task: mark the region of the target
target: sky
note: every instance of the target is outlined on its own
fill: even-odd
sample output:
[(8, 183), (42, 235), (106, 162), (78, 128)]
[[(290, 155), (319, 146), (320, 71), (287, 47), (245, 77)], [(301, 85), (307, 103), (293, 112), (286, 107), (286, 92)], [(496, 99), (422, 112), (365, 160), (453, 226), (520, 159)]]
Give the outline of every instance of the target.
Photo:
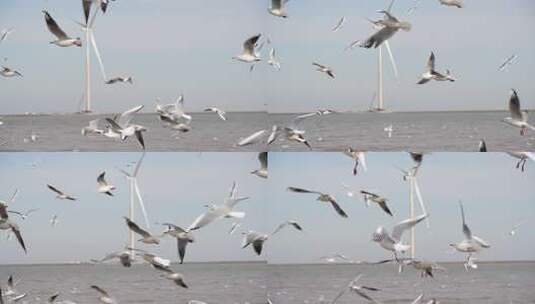
[[(367, 153), (368, 171), (352, 176), (352, 160), (341, 153), (281, 153), (269, 153), (269, 180), (261, 179), (248, 173), (258, 167), (256, 153), (147, 153), (138, 180), (148, 212), (152, 232), (161, 232), (155, 222), (170, 221), (186, 227), (205, 210), (203, 206), (208, 203), (220, 204), (234, 180), (238, 183), (239, 194), (252, 197), (238, 205), (237, 210), (247, 212), (240, 231), (231, 236), (227, 234), (233, 221), (228, 219), (218, 221), (196, 232), (196, 242), (188, 247), (186, 261), (254, 261), (267, 260), (271, 263), (318, 263), (320, 257), (339, 252), (354, 259), (372, 261), (391, 257), (390, 253), (370, 241), (372, 232), (381, 224), (390, 230), (394, 224), (408, 218), (408, 187), (397, 168), (408, 168), (412, 163), (407, 153)], [(20, 190), (18, 198), (10, 207), (14, 210), (40, 209), (24, 221), (16, 218), (28, 247), (26, 256), (15, 241), (7, 241), (4, 233), (0, 233), (0, 262), (4, 264), (85, 261), (122, 248), (127, 240), (127, 230), (122, 217), (128, 214), (128, 184), (116, 168), (138, 159), (140, 153), (1, 153), (0, 182), (3, 186), (0, 198), (6, 200), (16, 188)], [(430, 229), (423, 223), (417, 227), (416, 253), (418, 257), (440, 261), (462, 261), (464, 256), (451, 250), (447, 244), (463, 240), (458, 200), (463, 200), (468, 224), (474, 234), (488, 241), (492, 247), (479, 255), (480, 260), (534, 260), (535, 256), (532, 219), (535, 215), (534, 162), (528, 163), (525, 172), (515, 169), (516, 159), (504, 153), (434, 153), (426, 155), (417, 179), (429, 213)], [(287, 220), (297, 220), (305, 231), (286, 229), (268, 239), (262, 256), (256, 256), (250, 248), (241, 249), (242, 231), (252, 230), (268, 233)], [(357, 190), (365, 189), (379, 192), (387, 197), (394, 217), (390, 218), (375, 206), (367, 208), (360, 198), (346, 197), (342, 182)], [(316, 201), (314, 195), (286, 192), (288, 185), (331, 193), (350, 217), (341, 219), (331, 208)], [(108, 197), (96, 192), (96, 176), (106, 170), (107, 179), (118, 188), (114, 197)], [(172, 239), (164, 239), (159, 247), (143, 247), (167, 258), (176, 258), (176, 246)], [(75, 202), (58, 200), (46, 186), (48, 182), (80, 198)], [(507, 235), (515, 224), (526, 220), (513, 238)], [(53, 229), (48, 223), (53, 214), (59, 215), (59, 224)], [(136, 221), (144, 227), (142, 216), (137, 209)]]
[[(132, 75), (135, 85), (104, 86), (93, 58), (94, 110), (98, 112), (117, 112), (142, 103), (152, 110), (156, 98), (172, 102), (181, 91), (185, 94), (187, 111), (198, 111), (207, 106), (217, 106), (229, 111), (244, 111), (299, 112), (325, 108), (341, 110), (366, 110), (376, 89), (377, 58), (375, 50), (358, 49), (344, 52), (345, 47), (354, 40), (367, 38), (373, 30), (364, 18), (378, 18), (377, 10), (385, 7), (388, 1), (366, 1), (332, 0), (327, 7), (324, 0), (290, 1), (287, 6), (289, 18), (281, 19), (268, 14), (269, 1), (230, 0), (222, 2), (212, 1), (131, 0), (112, 2), (108, 14), (98, 17), (95, 27), (95, 34), (108, 76)], [(400, 73), (396, 80), (386, 57), (384, 70), (386, 107), (395, 111), (469, 110), (506, 109), (509, 88), (517, 88), (524, 108), (535, 108), (535, 89), (532, 85), (531, 73), (535, 68), (535, 40), (531, 32), (535, 24), (535, 3), (530, 0), (470, 0), (463, 9), (443, 7), (436, 1), (423, 1), (417, 10), (407, 16), (408, 9), (413, 6), (413, 0), (398, 0), (392, 12), (401, 19), (410, 21), (413, 26), (411, 32), (399, 32), (390, 40)], [(73, 20), (82, 20), (81, 1), (64, 2), (23, 0), (2, 2), (0, 12), (0, 28), (15, 27), (15, 32), (0, 45), (0, 56), (8, 59), (6, 64), (21, 71), (23, 79), (1, 79), (2, 93), (0, 113), (50, 112), (77, 112), (82, 95), (84, 50), (79, 48), (60, 48), (49, 44), (53, 37), (46, 29), (41, 10), (47, 9), (67, 33), (73, 36), (82, 36), (81, 30)], [(270, 38), (282, 65), (281, 71), (275, 71), (265, 64), (258, 65), (250, 74), (246, 64), (231, 61), (231, 57), (238, 54), (245, 39), (258, 33)], [(431, 51), (435, 51), (437, 68), (442, 71), (449, 68), (458, 79), (455, 83), (430, 83), (420, 87), (415, 84)], [(338, 76), (332, 80), (315, 71), (312, 65), (314, 61), (331, 66)], [(504, 72), (496, 71), (500, 63), (513, 54), (518, 54), (518, 60)], [(330, 30), (343, 15), (347, 20), (345, 26), (334, 34)], [(267, 56), (268, 47), (262, 50), (263, 58)]]

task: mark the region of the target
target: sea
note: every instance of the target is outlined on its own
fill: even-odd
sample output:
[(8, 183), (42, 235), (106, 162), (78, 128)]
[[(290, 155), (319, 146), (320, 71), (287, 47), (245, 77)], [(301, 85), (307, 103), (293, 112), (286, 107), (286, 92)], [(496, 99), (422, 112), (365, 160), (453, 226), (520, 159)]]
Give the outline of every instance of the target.
[[(60, 300), (78, 303), (98, 303), (98, 295), (89, 285), (97, 285), (104, 289), (119, 303), (170, 303), (187, 304), (191, 301), (209, 304), (266, 304), (268, 297), (272, 304), (328, 304), (359, 274), (359, 285), (376, 288), (380, 291), (365, 291), (378, 303), (411, 303), (419, 294), (424, 294), (425, 303), (433, 299), (443, 304), (488, 304), (535, 303), (535, 262), (480, 262), (477, 270), (466, 271), (461, 263), (441, 263), (445, 270), (435, 272), (434, 278), (422, 278), (418, 272), (409, 266), (399, 273), (397, 265), (308, 264), (272, 265), (274, 264), (258, 263), (188, 263), (181, 265), (171, 265), (174, 270), (182, 273), (189, 288), (185, 289), (162, 277), (160, 272), (145, 265), (135, 265), (129, 269), (118, 265), (24, 265), (0, 266), (0, 277), (3, 285), (9, 275), (13, 273), (15, 281), (20, 280), (15, 289), (28, 295), (18, 303), (46, 303), (49, 296), (57, 292), (61, 293)], [(336, 302), (341, 304), (370, 303), (354, 293), (347, 292)]]
[[(470, 112), (410, 112), (376, 113), (370, 112), (348, 113), (336, 113), (307, 119), (298, 124), (298, 128), (306, 131), (305, 136), (314, 151), (340, 151), (350, 147), (364, 151), (407, 151), (430, 152), (435, 151), (470, 152), (478, 150), (479, 141), (483, 138), (489, 151), (535, 151), (535, 131), (529, 131), (522, 137), (518, 129), (505, 124), (502, 119), (508, 116), (508, 111), (472, 111)], [(265, 143), (273, 125), (286, 126), (291, 125), (298, 113), (268, 114), (264, 112), (237, 112), (227, 114), (227, 121), (222, 121), (213, 113), (192, 113), (191, 131), (181, 134), (163, 126), (155, 113), (145, 113), (137, 115), (133, 122), (144, 126), (148, 129), (144, 135), (147, 151), (310, 151), (305, 145), (289, 141), (282, 136), (269, 146)], [(0, 116), (0, 151), (137, 151), (142, 148), (133, 137), (123, 141), (96, 136), (82, 136), (81, 130), (90, 120), (113, 116), (110, 114), (57, 114), (53, 115), (8, 115)], [(236, 146), (239, 141), (260, 130), (266, 130), (265, 136), (261, 142), (246, 146)], [(390, 135), (384, 128), (393, 130)]]

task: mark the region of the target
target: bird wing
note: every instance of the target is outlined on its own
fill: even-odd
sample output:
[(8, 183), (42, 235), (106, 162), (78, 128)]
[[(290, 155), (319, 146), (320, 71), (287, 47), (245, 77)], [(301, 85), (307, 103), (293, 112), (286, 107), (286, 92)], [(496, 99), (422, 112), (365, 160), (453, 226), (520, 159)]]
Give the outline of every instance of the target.
[(315, 62), (313, 62), (312, 65), (316, 66), (321, 69), (325, 69), (328, 67)]
[(143, 136), (143, 132), (140, 130), (136, 130), (135, 133), (136, 138), (142, 147), (144, 150), (145, 148), (145, 144)]
[(391, 216), (393, 216), (392, 212), (391, 211), (387, 205), (386, 202), (386, 200), (382, 200), (376, 203), (381, 207), (381, 209)]
[(252, 242), (254, 250), (257, 254), (257, 255), (261, 255), (264, 242), (264, 241), (259, 239)]
[(262, 170), (263, 169), (267, 169), (268, 167), (268, 152), (262, 152), (258, 154), (258, 159), (261, 165)]
[(12, 231), (15, 235), (18, 241), (22, 248), (23, 248), (24, 252), (27, 252), (27, 250), (23, 239), (21, 234), (20, 230), (16, 224), (12, 223), (11, 225), (11, 229)]
[(186, 252), (186, 248), (189, 241), (186, 239), (181, 239), (177, 238), (177, 246), (178, 252), (180, 259), (180, 263), (184, 263), (183, 262)]
[(400, 241), (402, 236), (403, 232), (413, 227), (420, 222), (424, 220), (427, 216), (427, 214), (424, 214), (414, 218), (407, 219), (395, 225), (392, 232), (392, 238), (396, 241)]
[(416, 83), (419, 84), (424, 84), (430, 81), (431, 80), (426, 78), (422, 78)]
[(345, 212), (334, 199), (330, 198), (329, 201), (330, 202), (332, 206), (339, 215), (343, 217), (347, 218), (348, 216)]
[(129, 125), (134, 116), (144, 107), (143, 105), (139, 105), (122, 113), (119, 118), (118, 123), (118, 125), (122, 127), (123, 128)]
[(307, 190), (302, 188), (294, 187), (288, 187), (287, 190), (292, 192), (301, 193), (308, 193), (321, 194), (323, 193), (315, 191)]
[(463, 202), (459, 202), (461, 211), (462, 221), (462, 226), (463, 232), (466, 238), (468, 239), (472, 239), (472, 234), (470, 229), (466, 223), (465, 218), (464, 209), (462, 203)]
[(103, 289), (98, 286), (94, 285), (91, 285), (91, 288), (95, 290), (101, 294), (106, 297), (109, 297), (109, 294)]
[(341, 17), (335, 26), (335, 27), (332, 28), (332, 31), (335, 32), (339, 30), (341, 28), (345, 21), (345, 17)]
[(7, 205), (4, 204), (0, 202), (0, 219), (4, 220), (8, 219)]
[(69, 38), (66, 33), (62, 30), (56, 22), (46, 10), (42, 10), (45, 15), (45, 20), (48, 28), (50, 32), (56, 36), (60, 40)]
[(277, 9), (281, 9), (283, 4), (283, 0), (272, 0), (271, 3), (272, 9), (276, 10)]
[(92, 3), (93, 0), (82, 0), (83, 9), (84, 11), (84, 15), (86, 23), (86, 25), (89, 19), (90, 12)]
[(365, 190), (364, 190), (359, 191), (363, 194), (371, 196), (375, 198), (381, 197), (378, 194), (370, 192)]
[(125, 220), (129, 229), (138, 234), (144, 237), (149, 237), (152, 235), (146, 231), (142, 229), (134, 222), (128, 218), (126, 217), (124, 217)]
[(243, 49), (244, 53), (252, 55), (254, 55), (254, 51), (257, 42), (261, 36), (261, 34), (257, 34), (257, 35), (251, 37), (245, 41), (243, 45)]
[(476, 236), (472, 236), (472, 239), (478, 243), (480, 245), (485, 248), (490, 248), (490, 244), (481, 238)]
[(105, 172), (102, 172), (97, 178), (97, 183), (102, 186), (106, 186), (107, 184), (107, 182), (105, 180)]
[(47, 187), (51, 190), (55, 192), (60, 195), (64, 195), (64, 193), (58, 189), (53, 186), (49, 184), (47, 184)]
[(392, 37), (398, 30), (397, 28), (391, 27), (383, 27), (383, 28), (379, 30), (376, 32), (364, 42), (362, 46), (366, 48), (370, 48), (372, 47), (376, 48), (382, 44), (385, 41)]
[(434, 71), (435, 69), (435, 57), (434, 52), (431, 52), (429, 59), (428, 57), (427, 65), (427, 69), (430, 71)]
[(521, 120), (523, 119), (523, 115), (521, 111), (520, 105), (520, 101), (518, 96), (516, 90), (512, 89), (511, 94), (509, 101), (509, 110), (512, 118)]
[(210, 210), (202, 214), (189, 226), (188, 230), (194, 230), (199, 229), (209, 224), (222, 216), (221, 209), (217, 208), (219, 209), (214, 210)]

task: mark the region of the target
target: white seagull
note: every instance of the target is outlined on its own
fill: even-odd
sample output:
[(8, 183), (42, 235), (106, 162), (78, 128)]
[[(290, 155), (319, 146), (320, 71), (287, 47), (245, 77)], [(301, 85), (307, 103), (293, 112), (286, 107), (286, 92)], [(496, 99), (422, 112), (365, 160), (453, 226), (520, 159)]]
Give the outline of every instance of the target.
[(336, 78), (335, 77), (335, 75), (333, 69), (327, 66), (314, 62), (313, 61), (312, 65), (316, 66), (316, 71), (322, 72), (323, 73), (330, 77), (332, 79)]
[(145, 149), (145, 145), (142, 133), (148, 129), (140, 125), (131, 123), (134, 117), (144, 106), (140, 105), (126, 111), (121, 114), (118, 119), (106, 118), (106, 120), (110, 125), (111, 129), (110, 130), (120, 135), (121, 140), (125, 141), (124, 140), (129, 137), (135, 135), (142, 148)]
[(226, 116), (225, 118), (226, 112), (218, 108), (214, 107), (209, 107), (205, 109), (204, 108), (204, 112), (213, 112), (217, 114), (221, 120), (226, 121)]
[(522, 111), (519, 98), (517, 93), (515, 89), (511, 89), (511, 94), (509, 100), (509, 106), (510, 116), (503, 119), (504, 122), (510, 125), (515, 127), (520, 128), (520, 134), (525, 135), (527, 129), (535, 130), (535, 126), (529, 124), (528, 119), (528, 115), (527, 111)]
[(98, 191), (99, 193), (103, 193), (109, 196), (113, 196), (113, 194), (111, 191), (115, 190), (116, 188), (115, 186), (108, 183), (105, 179), (105, 172), (103, 172), (97, 177)]
[(147, 231), (142, 229), (134, 222), (127, 217), (122, 217), (124, 218), (129, 229), (143, 238), (139, 240), (139, 241), (143, 243), (148, 244), (158, 245), (160, 242), (158, 237), (152, 235), (148, 232)]
[(387, 199), (378, 194), (363, 190), (361, 190), (360, 193), (363, 194), (363, 198), (367, 206), (371, 205), (370, 204), (369, 202), (371, 201), (375, 203), (386, 213), (391, 216), (394, 216), (387, 205)]
[(505, 70), (508, 66), (513, 64), (514, 62), (518, 57), (516, 54), (513, 54), (504, 61), (498, 68), (499, 71), (501, 71)]
[(5, 29), (0, 32), (0, 43), (7, 39), (8, 35), (10, 35), (14, 30), (14, 28), (7, 28), (9, 29)]
[(247, 63), (253, 63), (257, 62), (261, 60), (258, 53), (254, 50), (258, 47), (257, 43), (261, 36), (261, 34), (257, 34), (257, 35), (251, 37), (246, 40), (243, 44), (243, 48), (242, 53), (236, 56), (232, 57), (232, 59)]
[(290, 0), (271, 0), (271, 6), (272, 7), (268, 8), (268, 12), (274, 16), (283, 18), (287, 18), (288, 16), (286, 12), (285, 7), (286, 3)]
[(51, 223), (49, 224), (53, 227), (55, 227), (58, 223), (59, 222), (58, 217), (57, 215), (53, 215), (49, 222)]
[(329, 194), (316, 191), (309, 190), (301, 188), (293, 187), (288, 187), (287, 190), (292, 192), (299, 193), (306, 193), (317, 194), (318, 196), (316, 200), (321, 202), (330, 203), (331, 205), (339, 215), (345, 218), (349, 217), (348, 216), (344, 210), (340, 207), (335, 198), (335, 197)]
[(399, 223), (394, 226), (391, 234), (382, 226), (378, 227), (376, 231), (373, 233), (372, 238), (373, 241), (378, 243), (383, 248), (389, 251), (393, 252), (395, 259), (398, 260), (397, 253), (403, 253), (410, 249), (410, 245), (403, 244), (402, 239), (403, 234), (405, 231), (410, 229), (422, 221), (429, 215), (424, 214), (414, 218), (407, 219)]
[(405, 31), (410, 31), (412, 25), (408, 22), (400, 21), (395, 17), (387, 11), (379, 11), (385, 15), (385, 17), (383, 20), (375, 21), (371, 21), (374, 25), (381, 28), (371, 36), (362, 43), (358, 42), (355, 42), (351, 45), (359, 43), (357, 44), (361, 47), (368, 48), (375, 48), (379, 47), (382, 43), (391, 38), (399, 29), (403, 29)]
[(99, 128), (98, 124), (99, 124), (100, 119), (96, 119), (89, 121), (89, 124), (83, 128), (82, 128), (81, 133), (84, 137), (85, 136), (92, 134), (104, 134), (104, 130), (100, 129)]
[(253, 171), (250, 173), (259, 177), (264, 178), (268, 178), (268, 152), (260, 152), (258, 155), (258, 159), (260, 163), (260, 168)]
[(256, 132), (247, 137), (240, 140), (237, 144), (237, 146), (245, 146), (255, 144), (261, 141), (261, 140), (264, 136), (266, 132), (266, 130), (260, 130)]
[(152, 262), (152, 266), (156, 269), (158, 270), (166, 273), (165, 277), (169, 280), (173, 281), (175, 284), (179, 286), (184, 288), (188, 288), (188, 286), (184, 281), (184, 276), (180, 273), (178, 273), (173, 270), (168, 266), (160, 265), (162, 264)]
[(100, 295), (98, 299), (103, 304), (113, 304), (117, 303), (108, 293), (108, 292), (98, 286), (95, 285), (91, 285), (91, 288), (97, 291)]
[(131, 77), (115, 77), (106, 81), (105, 84), (109, 84), (124, 83), (128, 83), (133, 84), (133, 78)]
[(290, 226), (294, 227), (297, 230), (302, 231), (302, 227), (295, 221), (286, 221), (278, 226), (271, 234), (265, 234), (254, 231), (251, 230), (244, 234), (244, 238), (242, 244), (242, 248), (245, 248), (251, 245), (257, 255), (261, 255), (263, 248), (264, 244), (269, 238), (277, 233), (285, 227)]
[(281, 65), (279, 61), (277, 61), (275, 53), (275, 49), (273, 48), (271, 48), (269, 52), (269, 57), (267, 63), (274, 68), (274, 69), (279, 70), (281, 69)]
[(67, 35), (59, 26), (56, 22), (46, 10), (41, 11), (45, 14), (45, 18), (46, 24), (50, 32), (58, 38), (56, 40), (49, 43), (62, 47), (67, 47), (75, 45), (81, 48), (82, 43), (80, 38), (72, 38)]
[(464, 209), (462, 203), (463, 202), (459, 202), (461, 212), (462, 220), (462, 226), (463, 234), (465, 235), (465, 239), (460, 242), (456, 244), (450, 244), (450, 246), (460, 252), (468, 253), (467, 264), (473, 253), (477, 253), (486, 248), (490, 248), (490, 245), (485, 241), (479, 237), (473, 235), (465, 220)]
[(438, 0), (440, 4), (447, 6), (451, 6), (459, 8), (462, 8), (463, 6), (463, 4), (461, 0)]
[(7, 78), (14, 77), (23, 77), (21, 73), (16, 70), (12, 69), (8, 67), (2, 66), (0, 70), (0, 74), (3, 76)]
[(521, 171), (524, 172), (526, 163), (528, 159), (532, 159), (530, 160), (535, 161), (535, 154), (531, 152), (507, 152), (509, 155), (515, 158), (519, 159), (519, 160), (516, 165), (517, 170), (518, 169), (521, 168)]
[(333, 28), (332, 27), (332, 32), (336, 32), (342, 28), (344, 24), (346, 19), (345, 17), (341, 17)]
[(420, 80), (416, 83), (419, 84), (424, 84), (430, 81), (430, 80), (441, 81), (447, 81), (454, 82), (455, 80), (448, 69), (445, 74), (445, 75), (435, 70), (435, 56), (433, 52), (431, 52), (431, 54), (427, 62), (427, 71), (422, 74)]
[(367, 172), (367, 168), (365, 156), (365, 152), (361, 151), (358, 151), (350, 147), (345, 150), (344, 149), (344, 154), (348, 156), (353, 159), (354, 159), (355, 163), (353, 169), (353, 175), (357, 175), (358, 171), (357, 169), (358, 169), (359, 164), (361, 165), (365, 172), (366, 170)]
[(194, 221), (187, 230), (187, 231), (199, 229), (219, 219), (224, 218), (244, 218), (246, 213), (233, 210), (237, 203), (248, 199), (250, 197), (238, 197), (237, 186), (235, 182), (234, 182), (229, 193), (229, 197), (225, 198), (223, 204), (218, 206), (214, 205), (210, 206), (208, 211), (202, 214), (198, 217)]
[(70, 195), (69, 195), (55, 187), (49, 184), (47, 184), (47, 186), (49, 189), (57, 194), (56, 198), (58, 199), (65, 200), (70, 200), (75, 201), (76, 199), (76, 198)]
[(4, 202), (0, 201), (0, 230), (8, 230), (14, 233), (20, 245), (23, 249), (26, 254), (26, 247), (19, 228), (18, 225), (10, 220), (8, 215), (7, 204)]
[(194, 243), (195, 239), (192, 232), (184, 230), (180, 227), (170, 223), (162, 223), (162, 225), (167, 226), (168, 230), (164, 231), (164, 234), (174, 237), (177, 241), (177, 247), (178, 253), (180, 260), (180, 264), (183, 264), (186, 252), (186, 248), (189, 243)]

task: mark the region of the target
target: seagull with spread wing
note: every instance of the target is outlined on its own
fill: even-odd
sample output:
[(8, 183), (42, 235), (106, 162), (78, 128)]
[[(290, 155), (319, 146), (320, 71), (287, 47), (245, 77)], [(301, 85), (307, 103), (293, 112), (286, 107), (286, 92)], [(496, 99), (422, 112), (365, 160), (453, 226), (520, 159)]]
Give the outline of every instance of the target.
[(467, 261), (471, 258), (472, 254), (480, 252), (483, 249), (490, 248), (490, 245), (483, 239), (472, 234), (471, 230), (466, 223), (463, 205), (462, 202), (459, 202), (461, 212), (462, 222), (462, 226), (463, 234), (465, 235), (465, 239), (458, 243), (449, 245), (460, 252), (468, 253)]
[(7, 78), (16, 77), (23, 77), (21, 73), (18, 71), (8, 67), (4, 66), (2, 66), (0, 70), (0, 75)]
[(187, 231), (179, 226), (169, 223), (162, 223), (162, 225), (167, 226), (167, 230), (163, 232), (164, 235), (168, 235), (177, 239), (177, 245), (178, 255), (180, 260), (180, 264), (184, 264), (183, 263), (186, 253), (186, 248), (189, 243), (194, 243), (195, 239), (191, 231)]
[(9, 230), (14, 233), (20, 245), (23, 249), (26, 254), (26, 247), (19, 228), (17, 224), (10, 220), (8, 213), (7, 204), (4, 202), (0, 201), (0, 230)]
[(46, 24), (50, 32), (58, 38), (56, 40), (49, 43), (62, 47), (69, 47), (74, 45), (79, 47), (83, 46), (80, 38), (72, 38), (67, 35), (59, 26), (56, 22), (46, 10), (41, 11), (44, 13)]
[(244, 237), (242, 244), (242, 248), (245, 248), (252, 244), (253, 249), (257, 255), (261, 255), (263, 248), (265, 242), (271, 237), (277, 233), (284, 228), (290, 226), (294, 228), (299, 231), (303, 230), (300, 224), (295, 221), (291, 220), (285, 222), (281, 224), (270, 234), (266, 234), (258, 232), (251, 230), (247, 232), (243, 233)]
[(515, 89), (511, 89), (511, 94), (509, 100), (509, 105), (510, 117), (506, 117), (503, 121), (508, 124), (515, 127), (520, 128), (520, 134), (525, 136), (527, 129), (535, 130), (535, 126), (529, 124), (528, 119), (528, 112), (521, 110), (520, 100), (517, 93)]
[(444, 5), (445, 6), (450, 6), (460, 8), (464, 7), (463, 6), (463, 4), (461, 0), (438, 0), (440, 4)]
[(391, 216), (394, 216), (387, 205), (387, 199), (378, 194), (364, 190), (361, 190), (360, 193), (363, 194), (363, 199), (367, 206), (368, 206), (370, 205), (370, 201), (375, 203), (386, 213)]
[(90, 287), (98, 292), (100, 295), (98, 299), (103, 304), (113, 304), (117, 303), (116, 300), (111, 297), (108, 292), (96, 285), (91, 285)]
[(66, 200), (76, 201), (76, 198), (70, 195), (69, 195), (55, 187), (49, 184), (47, 184), (47, 186), (49, 189), (57, 194), (56, 197), (57, 199)]
[(409, 245), (403, 244), (402, 239), (403, 233), (408, 230), (415, 226), (422, 221), (427, 218), (428, 214), (424, 214), (414, 218), (410, 218), (396, 224), (393, 228), (392, 233), (382, 226), (378, 227), (376, 231), (372, 235), (372, 240), (377, 243), (383, 248), (389, 251), (393, 252), (395, 259), (398, 260), (397, 253), (404, 253), (412, 247)]
[(258, 155), (258, 159), (260, 164), (260, 168), (253, 171), (250, 173), (265, 179), (269, 178), (268, 177), (268, 152), (260, 152)]
[(454, 82), (455, 78), (452, 76), (450, 71), (448, 70), (447, 69), (445, 74), (443, 74), (435, 70), (435, 57), (434, 52), (431, 52), (431, 54), (427, 62), (427, 70), (422, 74), (420, 79), (417, 84), (424, 84), (430, 81), (430, 80), (441, 81), (447, 81)]
[(204, 109), (204, 112), (211, 112), (216, 113), (221, 120), (226, 121), (226, 112), (216, 107), (209, 107)]
[(97, 177), (98, 191), (99, 193), (103, 193), (109, 196), (113, 196), (113, 194), (111, 191), (115, 190), (117, 188), (113, 185), (108, 183), (105, 179), (105, 172), (103, 172)]
[(287, 190), (292, 192), (299, 193), (304, 193), (317, 194), (318, 196), (316, 200), (321, 202), (330, 203), (331, 205), (339, 215), (345, 218), (349, 217), (348, 216), (344, 210), (340, 207), (335, 198), (335, 197), (329, 194), (311, 190), (304, 189), (302, 188), (292, 187), (288, 187)]
[(261, 59), (256, 51), (256, 49), (258, 46), (258, 42), (261, 36), (261, 34), (257, 34), (247, 39), (243, 44), (243, 46), (242, 53), (236, 56), (232, 57), (232, 59), (247, 63), (254, 63), (260, 61), (261, 61)]
[(274, 16), (283, 18), (287, 18), (288, 16), (286, 12), (285, 7), (286, 3), (290, 0), (271, 0), (271, 7), (267, 9), (269, 13)]
[(160, 242), (158, 237), (153, 235), (139, 227), (137, 224), (127, 217), (122, 217), (124, 218), (129, 229), (143, 238), (139, 240), (140, 242), (147, 244), (151, 244), (158, 245)]
[(106, 118), (106, 120), (109, 124), (112, 131), (116, 134), (120, 135), (121, 140), (125, 140), (129, 137), (134, 135), (144, 150), (145, 148), (145, 143), (143, 138), (143, 134), (147, 129), (143, 126), (136, 124), (131, 123), (136, 114), (145, 106), (141, 105), (128, 110), (124, 112), (117, 118)]
[(367, 172), (367, 168), (365, 156), (365, 152), (361, 151), (357, 151), (357, 150), (351, 147), (350, 147), (345, 150), (344, 149), (344, 154), (348, 156), (353, 159), (354, 159), (355, 163), (353, 169), (353, 175), (357, 175), (358, 171), (357, 171), (359, 164), (361, 165), (365, 172), (366, 170)]
[(331, 67), (314, 62), (312, 65), (316, 66), (316, 71), (324, 73), (332, 79), (336, 78), (333, 70)]

